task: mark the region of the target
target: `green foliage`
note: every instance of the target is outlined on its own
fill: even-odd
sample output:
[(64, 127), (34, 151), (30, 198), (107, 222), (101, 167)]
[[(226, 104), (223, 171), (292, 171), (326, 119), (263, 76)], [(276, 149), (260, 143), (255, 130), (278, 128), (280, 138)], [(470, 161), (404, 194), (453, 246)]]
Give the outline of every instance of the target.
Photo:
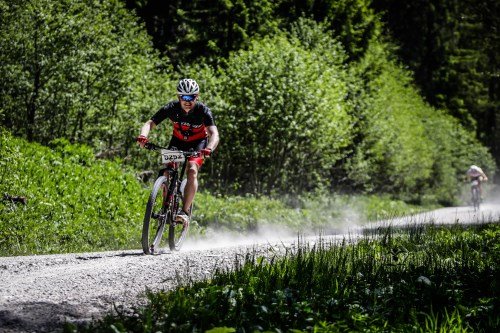
[(453, 204), (458, 200), (465, 170), (472, 164), (480, 164), (490, 176), (495, 172), (495, 165), (489, 152), (476, 141), (472, 132), (468, 132), (451, 117), (427, 104), (419, 95), (413, 84), (410, 73), (402, 68), (393, 58), (390, 44), (373, 40), (361, 60), (346, 67), (346, 56), (340, 44), (330, 36), (325, 25), (301, 18), (291, 27), (290, 32), (255, 40), (247, 50), (233, 53), (224, 65), (215, 70), (207, 66), (194, 66), (186, 69), (186, 74), (202, 76), (202, 83), (209, 90), (203, 95), (214, 111), (222, 140), (217, 154), (204, 170), (209, 170), (204, 179), (206, 185), (218, 192), (229, 193), (275, 194), (280, 193), (304, 193), (315, 190), (326, 190), (352, 192), (353, 188), (364, 193), (390, 193), (397, 200), (428, 204), (436, 203)]
[[(351, 142), (349, 132), (351, 120), (348, 114), (349, 104), (343, 100), (348, 90), (343, 79), (346, 73), (342, 66), (344, 55), (340, 46), (327, 37), (321, 37), (322, 27), (303, 25), (296, 32), (302, 32), (304, 36), (291, 36), (279, 35), (274, 37), (255, 40), (248, 50), (234, 53), (228, 60), (224, 70), (216, 72), (217, 77), (207, 99), (216, 112), (218, 126), (222, 139), (217, 157), (217, 164), (213, 166), (215, 175), (225, 184), (239, 186), (238, 191), (254, 193), (293, 192), (324, 186), (331, 166), (346, 154), (341, 150)], [(321, 42), (314, 47), (300, 41), (308, 32)]]
[(362, 186), (367, 191), (381, 191), (394, 194), (406, 201), (453, 203), (459, 192), (464, 173), (471, 164), (478, 164), (484, 166), (488, 173), (494, 173), (495, 166), (490, 154), (474, 138), (474, 134), (465, 130), (451, 117), (425, 103), (412, 85), (410, 75), (391, 59), (386, 45), (374, 42), (366, 55), (353, 70), (365, 85), (360, 94), (358, 114), (361, 121), (357, 125), (358, 135), (354, 149), (356, 153), (346, 164), (349, 178), (358, 186)]
[(174, 290), (149, 294), (150, 304), (133, 312), (110, 315), (88, 328), (81, 328), (81, 332), (107, 332), (109, 327), (118, 327), (120, 332), (133, 331), (170, 331), (173, 327), (179, 332), (204, 331), (210, 329), (245, 331), (342, 332), (429, 332), (497, 331), (499, 325), (496, 310), (498, 303), (496, 296), (498, 288), (495, 278), (498, 274), (500, 253), (497, 245), (500, 229), (498, 222), (466, 228), (459, 226), (444, 227), (416, 225), (406, 230), (380, 229), (354, 245), (343, 240), (342, 244), (321, 242), (313, 246), (304, 245), (268, 259), (249, 253), (244, 261), (238, 260), (233, 270), (215, 272), (210, 280), (195, 282), (188, 286), (179, 286)]
[(339, 1), (321, 0), (316, 1), (264, 0), (211, 0), (209, 7), (205, 1), (127, 1), (128, 6), (135, 9), (140, 17), (144, 19), (153, 38), (156, 48), (167, 54), (175, 65), (185, 65), (204, 59), (216, 64), (233, 51), (246, 48), (253, 37), (274, 34), (278, 27), (285, 29), (303, 17), (313, 20), (317, 23), (325, 22), (331, 34), (339, 38), (351, 58), (356, 59), (363, 54), (372, 38), (380, 30), (378, 18), (371, 7), (371, 0), (343, 0)]
[(475, 129), (477, 138), (493, 150), (498, 165), (500, 161), (499, 98), (498, 73), (500, 44), (497, 29), (499, 22), (499, 2), (493, 0), (473, 1), (469, 0), (459, 1), (424, 1), (404, 2), (396, 0), (373, 0), (375, 9), (384, 13), (383, 20), (387, 22), (387, 27), (401, 46), (397, 53), (415, 74), (416, 81), (425, 97), (433, 106), (444, 109), (457, 118), (468, 129)]
[(55, 2), (50, 0), (8, 1), (1, 0), (2, 16), (0, 27), (0, 63), (0, 95), (1, 123), (12, 129), (13, 133), (46, 144), (55, 137), (64, 137), (73, 142), (82, 142), (101, 149), (116, 148), (125, 148), (125, 144), (130, 145), (141, 121), (140, 116), (158, 104), (158, 97), (163, 93), (165, 81), (157, 71), (161, 64), (157, 54), (151, 47), (149, 38), (133, 17), (118, 0), (108, 1), (83, 0), (79, 1), (64, 0)]
[[(197, 193), (196, 216), (196, 220), (202, 227), (213, 228), (219, 231), (235, 231), (245, 233), (258, 230), (261, 226), (271, 225), (297, 229), (301, 224), (311, 224), (307, 219), (308, 212), (294, 210), (289, 208), (280, 200), (263, 197), (259, 198), (250, 196), (244, 197), (233, 196), (221, 197), (213, 196), (206, 192)], [(314, 221), (319, 225), (321, 221)]]
[[(139, 247), (144, 200), (138, 200), (144, 192), (132, 173), (123, 171), (116, 163), (95, 160), (92, 151), (89, 147), (70, 144), (65, 138), (51, 141), (52, 150), (37, 144), (29, 144), (23, 140), (15, 138), (2, 129), (0, 136), (1, 157), (0, 192), (3, 197), (0, 203), (0, 255), (18, 255), (106, 250)], [(16, 203), (6, 197), (26, 197), (26, 204)]]
[(379, 34), (380, 26), (380, 22), (376, 14), (371, 7), (371, 0), (338, 0), (334, 1), (328, 0), (304, 1), (286, 1), (282, 1), (277, 11), (279, 17), (293, 25), (299, 18), (304, 17), (312, 19), (317, 22), (324, 22), (326, 25), (330, 34), (338, 39), (342, 44), (348, 55), (351, 60), (359, 59), (364, 54), (373, 38)]
[[(201, 174), (202, 184), (214, 192), (260, 195), (295, 194), (319, 191), (391, 194), (395, 200), (419, 203), (456, 203), (463, 173), (469, 164), (480, 164), (491, 177), (495, 166), (488, 151), (475, 140), (473, 134), (459, 125), (446, 111), (428, 106), (414, 86), (411, 74), (393, 59), (395, 52), (380, 36), (378, 19), (369, 0), (319, 1), (218, 1), (209, 9), (204, 2), (162, 2), (157, 8), (168, 11), (167, 19), (159, 12), (158, 26), (147, 25), (169, 41), (165, 60), (152, 48), (151, 41), (135, 16), (124, 8), (122, 2), (89, 0), (52, 2), (48, 0), (0, 1), (1, 14), (0, 29), (0, 122), (15, 134), (46, 145), (55, 137), (89, 145), (101, 157), (120, 157), (123, 163), (142, 169), (158, 169), (157, 156), (138, 149), (134, 141), (140, 127), (167, 99), (174, 98), (175, 76), (195, 77), (202, 86), (202, 100), (212, 108), (221, 134), (221, 143), (214, 158), (207, 162)], [(160, 2), (136, 1), (138, 11), (150, 11)], [(166, 144), (165, 128), (150, 135), (157, 142)], [(478, 57), (464, 53), (464, 57), (475, 63)], [(290, 13), (290, 21), (282, 18), (285, 7)], [(471, 84), (471, 89), (481, 95), (485, 91)], [(173, 73), (169, 62), (175, 63), (177, 72)]]
[(135, 2), (127, 1), (128, 6), (137, 10), (138, 15), (142, 17), (147, 24), (149, 33), (153, 36), (155, 47), (167, 55), (174, 65), (178, 68), (201, 60), (216, 63), (222, 60), (232, 51), (245, 47), (251, 37), (258, 35), (265, 35), (275, 31), (280, 19), (275, 16), (276, 1), (266, 0), (212, 0), (208, 6), (206, 1), (151, 1)]

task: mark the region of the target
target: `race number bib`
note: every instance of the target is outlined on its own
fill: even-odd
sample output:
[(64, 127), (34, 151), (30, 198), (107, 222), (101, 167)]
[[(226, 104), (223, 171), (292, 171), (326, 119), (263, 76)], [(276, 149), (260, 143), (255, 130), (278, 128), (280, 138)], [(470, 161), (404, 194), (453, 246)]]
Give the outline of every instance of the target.
[(173, 150), (168, 150), (162, 149), (161, 151), (162, 163), (179, 162), (183, 162), (185, 159), (184, 155), (181, 152)]

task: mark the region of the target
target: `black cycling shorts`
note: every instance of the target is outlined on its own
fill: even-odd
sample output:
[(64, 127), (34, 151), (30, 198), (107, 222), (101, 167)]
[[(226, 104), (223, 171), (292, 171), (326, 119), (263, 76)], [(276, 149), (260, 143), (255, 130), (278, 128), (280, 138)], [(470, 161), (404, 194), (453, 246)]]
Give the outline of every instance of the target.
[(168, 146), (169, 149), (174, 149), (184, 151), (199, 151), (207, 146), (208, 143), (208, 139), (206, 138), (199, 140), (191, 142), (187, 142), (179, 139), (173, 136)]

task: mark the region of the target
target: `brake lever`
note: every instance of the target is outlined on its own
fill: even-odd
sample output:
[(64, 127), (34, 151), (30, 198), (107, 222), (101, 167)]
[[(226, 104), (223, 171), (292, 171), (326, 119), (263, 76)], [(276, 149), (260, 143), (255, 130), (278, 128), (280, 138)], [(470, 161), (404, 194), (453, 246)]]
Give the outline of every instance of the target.
[(156, 145), (150, 142), (146, 142), (144, 146), (145, 149), (152, 150), (157, 150), (159, 147)]

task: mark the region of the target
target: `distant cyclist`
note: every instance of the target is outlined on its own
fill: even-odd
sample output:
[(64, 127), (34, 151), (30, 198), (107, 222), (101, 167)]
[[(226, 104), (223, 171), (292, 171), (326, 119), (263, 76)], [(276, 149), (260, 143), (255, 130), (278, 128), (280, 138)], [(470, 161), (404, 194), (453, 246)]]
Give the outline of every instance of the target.
[(189, 222), (190, 208), (198, 188), (198, 172), (203, 163), (204, 157), (208, 157), (216, 148), (219, 142), (219, 134), (211, 110), (205, 105), (198, 101), (200, 91), (199, 86), (195, 80), (191, 79), (181, 79), (177, 86), (177, 94), (178, 100), (171, 101), (159, 109), (141, 128), (139, 137), (136, 139), (142, 148), (148, 141), (148, 137), (150, 130), (154, 128), (167, 118), (173, 123), (173, 132), (168, 148), (186, 151), (192, 150), (201, 152), (202, 157), (192, 157), (188, 159), (189, 164), (187, 168), (187, 182), (184, 190), (183, 207), (177, 212), (176, 221), (181, 222)]
[(476, 180), (478, 181), (478, 186), (481, 199), (483, 198), (482, 193), (482, 189), (481, 184), (483, 181), (487, 181), (488, 179), (486, 175), (481, 168), (475, 165), (471, 165), (469, 169), (468, 169), (466, 173), (470, 182), (472, 182)]

